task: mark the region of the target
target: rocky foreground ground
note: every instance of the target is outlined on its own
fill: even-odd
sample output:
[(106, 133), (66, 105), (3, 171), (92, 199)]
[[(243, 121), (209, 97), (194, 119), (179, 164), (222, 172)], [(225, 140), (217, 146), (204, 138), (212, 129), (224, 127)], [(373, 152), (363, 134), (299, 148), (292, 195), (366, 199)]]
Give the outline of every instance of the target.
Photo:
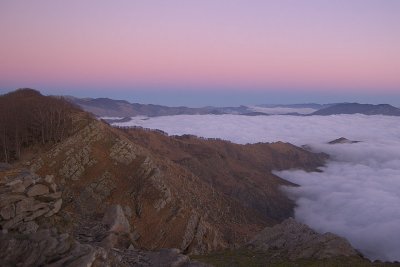
[(0, 266), (205, 266), (205, 264), (190, 261), (189, 257), (182, 254), (179, 249), (163, 249), (152, 251), (147, 251), (134, 248), (135, 238), (133, 230), (120, 205), (109, 206), (101, 219), (97, 221), (81, 218), (78, 225), (70, 225), (69, 214), (61, 210), (63, 200), (62, 195), (54, 181), (52, 176), (41, 177), (26, 170), (19, 170), (13, 169), (3, 163), (0, 172), (0, 223), (2, 230), (0, 237)]
[[(318, 262), (322, 263), (327, 260), (338, 259), (352, 262), (358, 266), (386, 266), (382, 264), (372, 264), (366, 260), (344, 239), (333, 234), (318, 234), (307, 226), (290, 219), (272, 227), (267, 227), (246, 244), (240, 248), (228, 251), (228, 258), (223, 254), (195, 256), (202, 262), (192, 260), (179, 249), (159, 249), (151, 251), (141, 249), (137, 247), (137, 234), (127, 218), (126, 213), (129, 212), (119, 205), (108, 205), (103, 215), (97, 219), (82, 216), (72, 222), (71, 216), (77, 216), (63, 209), (63, 199), (62, 194), (52, 176), (41, 177), (26, 169), (17, 169), (3, 163), (0, 168), (0, 223), (2, 230), (0, 237), (0, 266), (141, 266), (214, 266), (287, 266), (279, 264), (285, 261), (302, 267), (302, 260), (307, 260), (306, 264)], [(221, 262), (214, 259), (219, 257), (224, 260)]]

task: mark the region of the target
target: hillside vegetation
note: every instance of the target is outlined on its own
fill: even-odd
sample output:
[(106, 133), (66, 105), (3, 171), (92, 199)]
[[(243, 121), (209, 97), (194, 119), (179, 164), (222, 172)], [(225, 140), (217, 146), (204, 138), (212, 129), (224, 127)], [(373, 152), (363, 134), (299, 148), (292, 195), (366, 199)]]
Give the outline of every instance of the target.
[(21, 151), (30, 146), (37, 144), (43, 145), (49, 143), (53, 144), (61, 141), (71, 134), (72, 128), (72, 116), (79, 109), (63, 99), (59, 99), (42, 96), (39, 92), (31, 89), (19, 89), (19, 90), (0, 96), (0, 161), (9, 162), (19, 159), (21, 155)]

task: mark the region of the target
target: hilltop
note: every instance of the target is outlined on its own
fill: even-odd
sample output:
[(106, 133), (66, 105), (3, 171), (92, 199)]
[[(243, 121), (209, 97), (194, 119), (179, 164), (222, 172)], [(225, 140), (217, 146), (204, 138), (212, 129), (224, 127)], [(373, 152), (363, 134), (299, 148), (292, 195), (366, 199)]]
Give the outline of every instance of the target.
[(353, 114), (376, 115), (383, 115), (396, 116), (400, 116), (400, 109), (395, 107), (388, 104), (382, 104), (376, 105), (370, 104), (348, 103), (341, 103), (318, 110), (310, 115), (325, 115), (348, 114)]

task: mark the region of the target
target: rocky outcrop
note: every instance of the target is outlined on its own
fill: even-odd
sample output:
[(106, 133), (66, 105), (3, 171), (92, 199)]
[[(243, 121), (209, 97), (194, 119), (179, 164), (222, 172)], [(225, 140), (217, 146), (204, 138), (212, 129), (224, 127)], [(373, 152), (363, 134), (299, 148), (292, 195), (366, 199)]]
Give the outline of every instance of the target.
[(60, 234), (54, 229), (46, 229), (21, 237), (14, 233), (0, 234), (0, 265), (3, 266), (53, 266), (95, 266), (93, 262), (100, 261), (104, 261), (107, 256), (106, 252), (103, 248), (98, 248), (88, 245), (83, 245), (77, 242), (68, 234)]
[(40, 266), (63, 267), (86, 267), (119, 266), (123, 267), (134, 266), (164, 267), (171, 266), (175, 267), (192, 266), (206, 267), (207, 265), (200, 263), (191, 261), (188, 256), (184, 255), (177, 249), (165, 249), (154, 251), (147, 251), (131, 248), (127, 249), (123, 248), (106, 248), (91, 244), (82, 244), (73, 239), (68, 233), (60, 234), (54, 229), (45, 229), (32, 234), (21, 237), (15, 234), (0, 234), (0, 266), (18, 266), (27, 267)]
[[(268, 144), (239, 145), (219, 140), (206, 140), (194, 137), (170, 137), (161, 133), (141, 130), (123, 131), (113, 128), (100, 121), (91, 120), (86, 117), (76, 124), (82, 127), (72, 135), (46, 152), (38, 155), (29, 161), (30, 168), (41, 176), (53, 175), (63, 192), (64, 206), (67, 210), (75, 214), (70, 221), (77, 223), (77, 216), (94, 218), (101, 220), (108, 206), (118, 204), (130, 211), (127, 218), (131, 225), (135, 225), (135, 242), (138, 246), (148, 249), (171, 248), (180, 248), (186, 253), (199, 254), (244, 244), (252, 236), (267, 226), (275, 224), (292, 215), (294, 204), (279, 188), (283, 185), (293, 185), (272, 174), (272, 170), (279, 169), (302, 168), (308, 170), (313, 170), (324, 162), (325, 156), (311, 153), (291, 145), (282, 143)], [(113, 244), (115, 235), (109, 234), (108, 242)]]
[[(31, 169), (42, 176), (53, 175), (63, 190), (64, 205), (67, 210), (73, 213), (71, 223), (79, 224), (81, 218), (101, 219), (102, 214), (106, 213), (107, 207), (117, 204), (123, 206), (124, 213), (129, 215), (127, 219), (131, 225), (135, 225), (133, 237), (122, 237), (132, 240), (139, 246), (148, 249), (171, 248), (178, 247), (189, 253), (191, 252), (202, 253), (220, 248), (226, 247), (225, 236), (229, 233), (226, 229), (231, 227), (221, 223), (219, 218), (222, 214), (228, 221), (235, 217), (230, 207), (235, 205), (222, 195), (212, 193), (210, 187), (191, 173), (178, 167), (170, 161), (157, 157), (138, 144), (131, 141), (121, 132), (101, 122), (93, 121), (69, 138), (29, 162)], [(248, 232), (248, 228), (256, 228), (260, 229), (264, 226), (259, 218), (247, 211), (242, 207), (238, 207), (236, 214), (241, 217), (241, 223), (247, 223), (247, 218), (252, 218), (253, 223), (248, 227), (243, 224), (242, 231), (235, 242), (242, 241)], [(123, 234), (108, 233), (103, 245), (112, 246), (120, 242), (115, 237)], [(187, 227), (193, 212), (199, 215), (203, 219), (192, 227)]]
[[(50, 266), (54, 267), (69, 266), (79, 267), (122, 266), (206, 266), (200, 263), (193, 262), (178, 249), (165, 249), (153, 251), (147, 251), (135, 248), (136, 234), (125, 214), (133, 212), (126, 206), (124, 210), (120, 205), (111, 205), (106, 208), (102, 220), (97, 220), (93, 217), (82, 217), (78, 214), (62, 211), (62, 193), (58, 189), (53, 176), (41, 177), (26, 170), (12, 169), (10, 165), (0, 171), (0, 225), (1, 229), (0, 238), (0, 266)], [(67, 229), (64, 227), (70, 223), (72, 218), (76, 222)]]
[(0, 176), (0, 224), (4, 233), (10, 230), (17, 230), (22, 233), (27, 234), (36, 232), (39, 227), (37, 221), (43, 218), (47, 218), (59, 212), (62, 204), (61, 192), (57, 191), (57, 187), (53, 180), (52, 176), (47, 176), (46, 178), (42, 178), (25, 170), (9, 172), (5, 175)]
[(272, 227), (267, 227), (247, 244), (247, 248), (265, 251), (271, 253), (271, 257), (282, 258), (286, 258), (290, 260), (305, 259), (322, 259), (340, 256), (348, 257), (360, 255), (350, 244), (347, 240), (331, 233), (319, 234), (304, 224), (299, 223), (293, 219), (289, 218), (280, 224)]
[(349, 144), (358, 143), (362, 141), (356, 141), (350, 140), (344, 137), (340, 137), (340, 138), (333, 140), (327, 143), (330, 144)]

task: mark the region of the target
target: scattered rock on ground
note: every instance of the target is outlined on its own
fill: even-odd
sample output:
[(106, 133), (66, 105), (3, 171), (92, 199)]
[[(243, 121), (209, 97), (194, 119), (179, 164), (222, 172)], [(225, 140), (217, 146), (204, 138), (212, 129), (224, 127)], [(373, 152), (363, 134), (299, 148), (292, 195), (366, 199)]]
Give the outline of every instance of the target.
[(284, 257), (293, 260), (304, 258), (320, 259), (336, 257), (337, 256), (359, 256), (359, 254), (350, 244), (347, 240), (331, 233), (319, 234), (304, 224), (298, 222), (291, 218), (290, 218), (279, 224), (272, 227), (267, 227), (254, 238), (247, 245), (248, 248), (270, 252), (276, 257)]

